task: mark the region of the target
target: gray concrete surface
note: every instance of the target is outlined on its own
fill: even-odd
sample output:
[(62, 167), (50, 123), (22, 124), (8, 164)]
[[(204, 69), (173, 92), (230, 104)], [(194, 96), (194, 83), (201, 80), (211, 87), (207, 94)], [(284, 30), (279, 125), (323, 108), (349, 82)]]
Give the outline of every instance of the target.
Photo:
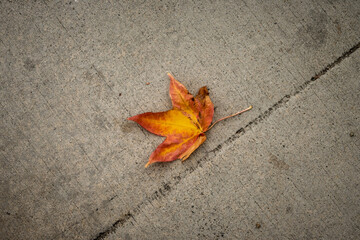
[[(198, 1), (194, 2), (146, 1), (77, 1), (44, 2), (0, 1), (0, 45), (1, 117), (0, 168), (1, 192), (0, 239), (337, 239), (356, 239), (360, 234), (359, 178), (360, 144), (360, 1)], [(221, 122), (208, 133), (208, 139), (187, 161), (153, 165), (147, 169), (143, 167), (151, 153), (162, 139), (143, 130), (125, 118), (147, 111), (163, 111), (170, 107), (166, 71), (170, 71), (193, 93), (206, 84), (216, 108), (214, 120), (253, 105), (254, 109), (246, 114)]]

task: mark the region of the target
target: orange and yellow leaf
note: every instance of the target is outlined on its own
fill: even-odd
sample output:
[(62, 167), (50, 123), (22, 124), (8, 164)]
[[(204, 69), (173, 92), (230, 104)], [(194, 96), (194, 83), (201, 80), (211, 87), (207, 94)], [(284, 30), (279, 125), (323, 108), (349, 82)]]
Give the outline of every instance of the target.
[[(186, 160), (206, 139), (205, 132), (214, 126), (216, 122), (210, 126), (214, 113), (214, 106), (209, 96), (208, 90), (206, 86), (202, 87), (195, 97), (189, 93), (185, 86), (178, 82), (169, 72), (170, 84), (169, 92), (173, 107), (173, 109), (165, 112), (149, 112), (141, 114), (128, 118), (128, 119), (136, 122), (151, 133), (166, 137), (166, 138), (155, 150), (151, 155), (148, 162), (145, 167), (156, 162), (169, 162), (177, 159)], [(239, 114), (250, 109), (251, 107), (235, 114)]]

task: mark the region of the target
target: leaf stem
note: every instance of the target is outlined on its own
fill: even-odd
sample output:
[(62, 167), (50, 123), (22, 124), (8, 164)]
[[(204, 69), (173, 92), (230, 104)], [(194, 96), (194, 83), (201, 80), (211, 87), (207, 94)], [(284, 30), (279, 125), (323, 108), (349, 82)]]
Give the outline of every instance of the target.
[(209, 130), (217, 123), (228, 118), (238, 115), (244, 112), (248, 111), (252, 109), (252, 106), (249, 106), (249, 107), (241, 111), (226, 117), (224, 117), (214, 122), (205, 132)]

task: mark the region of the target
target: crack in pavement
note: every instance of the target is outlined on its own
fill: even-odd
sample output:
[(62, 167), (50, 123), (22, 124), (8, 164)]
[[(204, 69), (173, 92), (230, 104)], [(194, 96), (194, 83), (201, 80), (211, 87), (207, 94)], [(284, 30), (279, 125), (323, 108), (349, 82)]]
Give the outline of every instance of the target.
[(172, 177), (174, 178), (166, 183), (164, 183), (161, 187), (142, 202), (136, 206), (133, 210), (125, 214), (105, 230), (99, 233), (93, 240), (99, 240), (103, 239), (110, 234), (116, 231), (116, 229), (124, 225), (130, 218), (134, 218), (134, 215), (140, 212), (141, 209), (148, 204), (151, 204), (155, 199), (159, 199), (166, 196), (174, 187), (180, 183), (182, 179), (190, 174), (217, 155), (217, 154), (224, 146), (228, 145), (245, 133), (249, 129), (268, 118), (272, 113), (278, 109), (283, 106), (293, 97), (299, 94), (304, 90), (309, 87), (311, 83), (315, 81), (339, 64), (353, 53), (360, 48), (360, 41), (347, 51), (345, 52), (333, 62), (329, 64), (318, 73), (314, 75), (311, 79), (305, 82), (298, 87), (291, 93), (286, 95), (270, 107), (265, 111), (252, 120), (243, 127), (237, 130), (236, 132), (223, 142), (213, 149), (205, 154), (201, 159), (197, 160), (197, 165), (194, 167), (190, 167), (176, 176)]
[(125, 214), (108, 228), (104, 231), (99, 233), (95, 239), (103, 239), (108, 235), (111, 233), (115, 232), (118, 227), (122, 225), (129, 219), (132, 217), (132, 214), (129, 212)]

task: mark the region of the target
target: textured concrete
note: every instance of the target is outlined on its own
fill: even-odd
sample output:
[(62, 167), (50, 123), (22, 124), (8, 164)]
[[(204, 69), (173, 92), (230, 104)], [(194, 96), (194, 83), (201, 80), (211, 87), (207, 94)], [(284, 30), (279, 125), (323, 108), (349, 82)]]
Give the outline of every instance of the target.
[[(0, 2), (0, 105), (1, 109), (0, 176), (1, 196), (0, 239), (308, 239), (356, 239), (360, 234), (360, 139), (360, 1), (199, 1), (191, 2), (147, 1), (105, 2), (74, 1)], [(147, 111), (162, 111), (170, 108), (167, 70), (194, 93), (202, 86), (207, 85), (216, 108), (214, 120), (254, 105), (251, 111), (220, 123), (207, 134), (208, 139), (187, 161), (153, 165), (147, 169), (143, 168), (149, 155), (162, 140), (128, 121), (127, 117)]]

